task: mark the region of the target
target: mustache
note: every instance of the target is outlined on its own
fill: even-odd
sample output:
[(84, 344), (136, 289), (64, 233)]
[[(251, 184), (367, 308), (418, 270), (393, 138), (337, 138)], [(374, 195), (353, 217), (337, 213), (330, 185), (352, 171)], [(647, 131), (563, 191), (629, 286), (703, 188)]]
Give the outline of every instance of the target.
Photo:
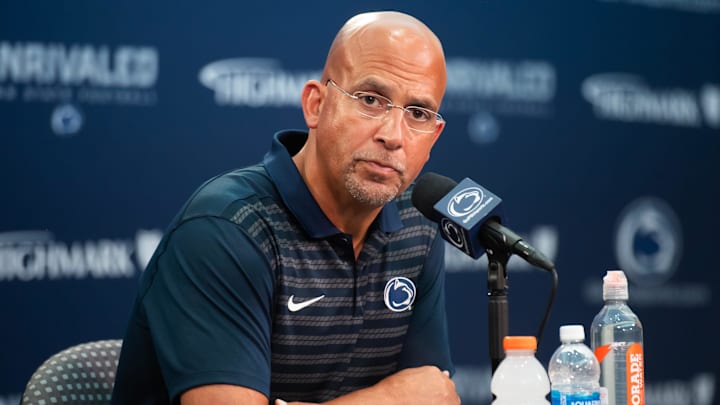
[(393, 158), (390, 154), (381, 152), (358, 152), (353, 155), (353, 160), (358, 161), (371, 161), (384, 166), (390, 167), (402, 174), (406, 169), (405, 164)]

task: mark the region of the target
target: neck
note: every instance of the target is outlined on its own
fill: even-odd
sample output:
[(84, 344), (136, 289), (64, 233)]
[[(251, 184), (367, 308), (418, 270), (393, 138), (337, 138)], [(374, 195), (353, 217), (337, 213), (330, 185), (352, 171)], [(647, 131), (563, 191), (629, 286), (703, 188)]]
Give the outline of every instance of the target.
[(333, 188), (330, 181), (312, 165), (308, 164), (304, 156), (305, 148), (304, 148), (294, 156), (293, 160), (301, 176), (305, 182), (310, 192), (327, 218), (341, 231), (352, 236), (354, 253), (356, 260), (361, 251), (369, 229), (372, 223), (381, 211), (382, 207), (374, 207), (359, 203), (344, 188), (338, 189)]

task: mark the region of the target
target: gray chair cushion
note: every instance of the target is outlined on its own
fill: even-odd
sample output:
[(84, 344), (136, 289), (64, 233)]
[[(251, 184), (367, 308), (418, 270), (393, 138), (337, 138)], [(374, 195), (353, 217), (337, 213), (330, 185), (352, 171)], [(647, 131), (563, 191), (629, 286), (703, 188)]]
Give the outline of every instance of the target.
[(23, 394), (22, 405), (79, 404), (105, 404), (110, 402), (120, 351), (122, 340), (103, 340), (76, 345), (64, 350), (47, 359), (33, 374), (28, 383)]

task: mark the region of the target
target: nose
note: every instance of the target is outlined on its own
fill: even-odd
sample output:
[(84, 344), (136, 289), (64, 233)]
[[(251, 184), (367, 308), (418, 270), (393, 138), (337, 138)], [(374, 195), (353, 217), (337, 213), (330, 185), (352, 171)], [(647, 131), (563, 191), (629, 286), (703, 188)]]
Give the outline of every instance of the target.
[(398, 106), (392, 106), (386, 113), (382, 120), (382, 123), (375, 135), (375, 140), (383, 143), (387, 149), (393, 150), (402, 147), (403, 139), (405, 135), (405, 131), (409, 130), (404, 121), (405, 120), (404, 116), (405, 112), (403, 108)]

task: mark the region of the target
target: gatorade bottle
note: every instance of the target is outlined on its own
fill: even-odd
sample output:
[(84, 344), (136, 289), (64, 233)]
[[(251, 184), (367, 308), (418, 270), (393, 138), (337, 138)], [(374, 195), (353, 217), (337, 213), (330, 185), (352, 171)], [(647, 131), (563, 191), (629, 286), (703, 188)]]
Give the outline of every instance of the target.
[(546, 398), (550, 388), (548, 377), (544, 367), (535, 356), (537, 342), (535, 336), (506, 336), (503, 341), (503, 347), (505, 351), (505, 357), (496, 369), (491, 381), (491, 390), (496, 398), (491, 405), (550, 405)]
[(626, 303), (629, 296), (627, 280), (623, 271), (608, 271), (603, 280), (603, 297), (605, 304), (601, 310), (595, 317), (591, 326), (591, 345), (600, 363), (601, 369), (600, 385), (607, 389), (608, 399), (608, 405), (644, 405), (644, 374), (643, 329), (640, 321)]

